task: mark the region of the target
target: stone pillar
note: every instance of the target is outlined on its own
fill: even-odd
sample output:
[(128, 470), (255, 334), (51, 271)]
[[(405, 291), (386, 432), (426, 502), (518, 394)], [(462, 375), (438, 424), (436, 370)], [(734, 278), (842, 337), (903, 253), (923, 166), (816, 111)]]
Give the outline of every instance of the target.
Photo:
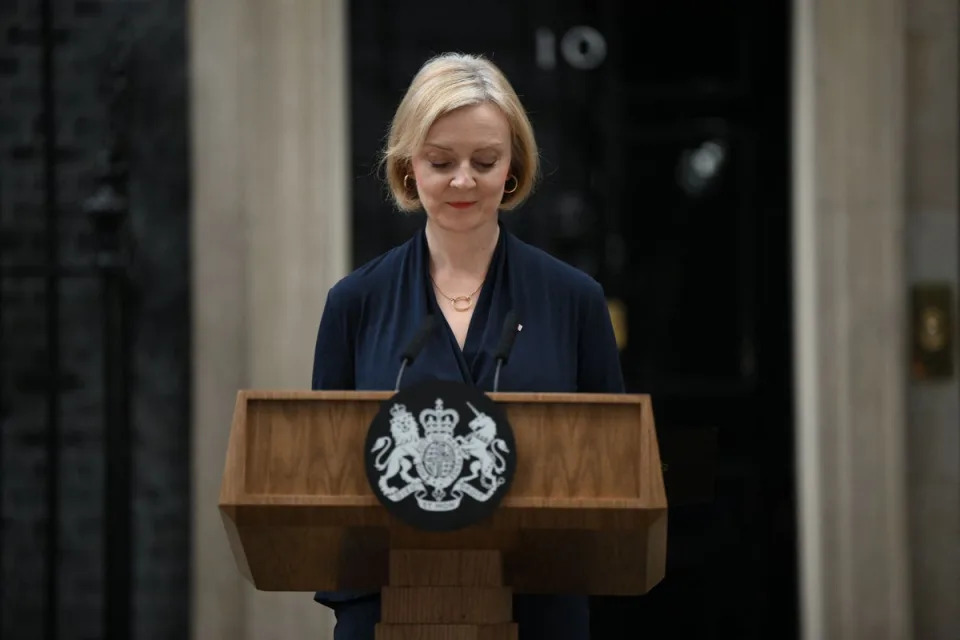
[(810, 640), (911, 638), (911, 601), (905, 491), (905, 397), (906, 389), (904, 227), (905, 9), (902, 0), (814, 0), (794, 3), (794, 213), (796, 416), (803, 637)]
[(193, 208), (192, 243), (193, 284), (193, 561), (192, 632), (195, 638), (328, 638), (333, 617), (307, 593), (276, 594), (257, 592), (240, 577), (229, 551), (216, 505), (235, 393), (240, 388), (309, 388), (315, 334), (327, 288), (346, 273), (348, 262), (348, 167), (345, 16), (342, 1), (286, 0), (192, 0), (189, 11), (192, 108)]

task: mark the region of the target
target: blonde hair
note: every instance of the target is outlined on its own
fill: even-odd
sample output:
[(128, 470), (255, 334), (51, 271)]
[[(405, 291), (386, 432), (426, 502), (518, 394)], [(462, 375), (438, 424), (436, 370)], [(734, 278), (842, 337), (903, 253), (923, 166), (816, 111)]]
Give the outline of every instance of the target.
[(406, 187), (404, 177), (412, 172), (411, 159), (424, 143), (430, 128), (441, 116), (463, 107), (486, 103), (496, 105), (506, 117), (511, 129), (511, 161), (510, 174), (516, 178), (517, 188), (511, 193), (505, 193), (500, 208), (508, 211), (520, 205), (530, 194), (538, 177), (539, 157), (532, 126), (516, 93), (504, 74), (491, 62), (482, 56), (447, 53), (429, 59), (414, 77), (393, 118), (382, 160), (386, 167), (386, 179), (393, 199), (400, 210), (409, 212), (421, 208), (413, 185)]

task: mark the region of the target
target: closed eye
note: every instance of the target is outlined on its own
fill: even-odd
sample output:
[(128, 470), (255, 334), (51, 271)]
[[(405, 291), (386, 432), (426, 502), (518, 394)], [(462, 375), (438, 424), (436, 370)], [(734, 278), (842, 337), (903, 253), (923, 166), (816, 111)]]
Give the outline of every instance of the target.
[[(497, 163), (496, 161), (490, 162), (484, 162), (474, 161), (473, 165), (482, 170), (488, 170), (493, 168)], [(430, 166), (435, 169), (440, 170), (451, 168), (451, 162), (434, 162), (430, 161)]]

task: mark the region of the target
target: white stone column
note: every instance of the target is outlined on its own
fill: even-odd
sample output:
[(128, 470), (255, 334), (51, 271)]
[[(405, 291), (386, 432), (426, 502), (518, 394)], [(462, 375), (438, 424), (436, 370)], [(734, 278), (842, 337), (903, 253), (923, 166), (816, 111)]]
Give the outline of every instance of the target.
[(234, 397), (239, 388), (309, 388), (315, 334), (327, 289), (348, 270), (349, 221), (345, 14), (342, 0), (192, 0), (189, 7), (193, 158), (193, 521), (192, 635), (197, 639), (329, 638), (333, 617), (307, 593), (261, 593), (240, 577), (228, 547), (216, 506)]
[(911, 602), (905, 492), (905, 403), (907, 364), (905, 345), (904, 190), (905, 17), (903, 0), (799, 0), (794, 3), (794, 215), (796, 416), (803, 637), (810, 640), (911, 638)]

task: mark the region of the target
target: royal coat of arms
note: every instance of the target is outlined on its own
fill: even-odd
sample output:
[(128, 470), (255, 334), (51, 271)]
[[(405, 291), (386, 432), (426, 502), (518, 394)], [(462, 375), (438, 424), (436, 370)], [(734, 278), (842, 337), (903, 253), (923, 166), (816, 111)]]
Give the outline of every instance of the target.
[(476, 387), (451, 381), (429, 381), (399, 392), (384, 403), (370, 426), (365, 445), (365, 465), (371, 489), (388, 511), (417, 528), (433, 530), (450, 530), (467, 526), (491, 514), (509, 488), (516, 466), (516, 454), (513, 433), (502, 408)]
[(395, 503), (413, 495), (420, 508), (426, 511), (449, 511), (457, 509), (465, 495), (478, 502), (487, 502), (505, 481), (506, 461), (504, 456), (511, 452), (505, 441), (497, 436), (497, 423), (488, 415), (480, 411), (470, 402), (465, 403), (473, 415), (467, 424), (468, 431), (464, 436), (455, 433), (461, 419), (459, 411), (444, 406), (444, 399), (436, 398), (433, 408), (422, 409), (416, 417), (403, 404), (395, 403), (390, 407), (390, 435), (377, 438), (370, 453), (375, 454), (374, 466), (380, 474), (378, 485), (384, 497)]

